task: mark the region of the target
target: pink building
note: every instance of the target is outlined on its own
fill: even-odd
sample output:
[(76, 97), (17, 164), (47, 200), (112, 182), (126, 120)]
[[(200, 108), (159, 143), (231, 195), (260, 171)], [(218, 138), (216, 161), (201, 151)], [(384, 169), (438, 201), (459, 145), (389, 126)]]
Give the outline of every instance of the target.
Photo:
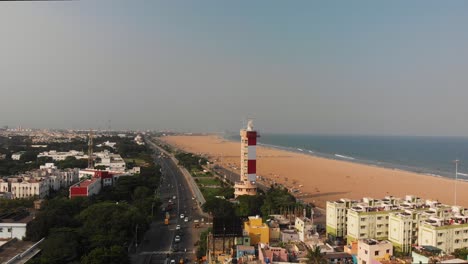
[(260, 243), (258, 246), (259, 257), (260, 263), (265, 264), (275, 262), (288, 262), (288, 256), (287, 251), (285, 248), (277, 247), (271, 247), (265, 244)]

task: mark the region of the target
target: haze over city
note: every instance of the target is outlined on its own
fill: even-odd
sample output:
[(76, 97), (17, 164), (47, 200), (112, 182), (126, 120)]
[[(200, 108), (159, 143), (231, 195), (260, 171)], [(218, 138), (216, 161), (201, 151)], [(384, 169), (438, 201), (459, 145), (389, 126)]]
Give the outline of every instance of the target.
[(468, 95), (466, 69), (468, 65), (467, 1), (390, 1), (386, 2), (364, 1), (293, 1), (237, 1), (233, 2), (205, 1), (190, 2), (176, 1), (157, 2), (149, 1), (53, 1), (49, 2), (3, 3), (0, 9), (0, 67), (1, 73), (0, 125), (46, 128), (105, 128), (109, 126), (116, 129), (173, 129), (182, 131), (213, 132), (239, 129), (246, 118), (253, 116), (259, 129), (269, 132), (346, 134), (369, 134), (463, 136), (468, 135), (468, 123), (463, 122), (468, 111), (465, 102)]

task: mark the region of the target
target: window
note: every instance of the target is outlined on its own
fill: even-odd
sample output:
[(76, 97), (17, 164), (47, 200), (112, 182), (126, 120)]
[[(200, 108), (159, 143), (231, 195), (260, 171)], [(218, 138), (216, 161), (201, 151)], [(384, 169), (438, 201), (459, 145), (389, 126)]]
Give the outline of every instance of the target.
[(390, 249), (387, 249), (386, 252), (388, 255), (390, 253)]
[(3, 228), (0, 228), (0, 232), (3, 232)]
[(379, 237), (382, 233), (383, 232), (377, 232), (377, 234)]
[(12, 228), (11, 227), (7, 229), (7, 232), (12, 232)]
[(442, 242), (438, 242), (437, 245), (442, 245), (444, 243)]
[(460, 231), (455, 231), (455, 234), (458, 235), (460, 234)]
[(365, 226), (362, 226), (359, 228), (364, 229), (365, 229)]
[(389, 216), (386, 216), (386, 219), (389, 219)]
[(468, 239), (463, 239), (463, 242), (468, 242)]
[(364, 221), (365, 221), (365, 218), (362, 218), (359, 220)]
[(369, 251), (365, 250), (365, 254), (368, 254), (368, 252)]
[(438, 237), (442, 237), (443, 235), (443, 233), (438, 233)]
[(456, 239), (455, 242), (457, 245), (459, 243), (459, 239)]
[(381, 220), (382, 218), (380, 215), (378, 218), (377, 216), (377, 220)]

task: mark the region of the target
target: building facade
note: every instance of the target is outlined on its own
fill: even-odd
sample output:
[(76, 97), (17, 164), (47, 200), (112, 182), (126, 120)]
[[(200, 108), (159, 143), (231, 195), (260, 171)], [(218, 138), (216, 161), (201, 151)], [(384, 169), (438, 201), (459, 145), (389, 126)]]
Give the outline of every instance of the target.
[(250, 216), (248, 221), (244, 222), (244, 229), (246, 233), (248, 233), (250, 240), (251, 245), (256, 245), (259, 243), (265, 243), (265, 244), (269, 243), (270, 238), (269, 235), (269, 228), (266, 224), (262, 222), (262, 218), (258, 216)]
[(372, 263), (372, 260), (378, 260), (389, 259), (393, 254), (393, 246), (391, 242), (387, 241), (379, 241), (371, 239), (358, 240), (358, 252), (357, 256), (358, 264), (368, 264)]

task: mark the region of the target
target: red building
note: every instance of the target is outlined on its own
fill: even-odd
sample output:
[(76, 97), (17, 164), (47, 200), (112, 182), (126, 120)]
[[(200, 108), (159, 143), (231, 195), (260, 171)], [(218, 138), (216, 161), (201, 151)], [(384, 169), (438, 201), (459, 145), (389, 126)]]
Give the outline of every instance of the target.
[(98, 194), (100, 191), (102, 187), (101, 179), (99, 178), (93, 178), (91, 179), (87, 179), (79, 182), (73, 185), (69, 188), (70, 198), (79, 197), (87, 197)]

